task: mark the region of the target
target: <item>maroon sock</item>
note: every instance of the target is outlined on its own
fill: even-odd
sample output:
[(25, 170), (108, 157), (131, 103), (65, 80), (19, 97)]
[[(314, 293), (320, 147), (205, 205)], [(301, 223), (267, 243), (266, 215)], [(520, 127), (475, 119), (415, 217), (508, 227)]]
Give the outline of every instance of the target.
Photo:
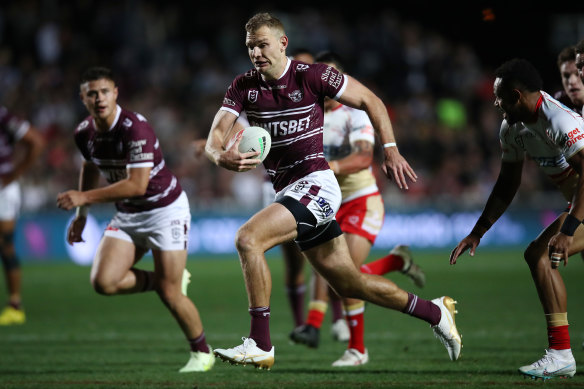
[(336, 296), (331, 296), (330, 302), (332, 317), (332, 322), (334, 323), (338, 320), (344, 318), (343, 312), (343, 308), (341, 299), (338, 296), (334, 295)]
[(154, 290), (154, 272), (133, 268), (130, 270), (134, 273), (138, 283), (142, 279), (142, 284), (140, 292), (146, 292)]
[(208, 346), (206, 342), (205, 333), (203, 332), (200, 336), (194, 339), (188, 339), (191, 351), (196, 352), (200, 352), (209, 353), (210, 351)]
[(265, 307), (256, 307), (248, 308), (251, 316), (251, 327), (249, 337), (253, 339), (256, 343), (257, 347), (265, 351), (270, 351), (272, 347), (269, 328), (270, 308), (269, 306)]
[(306, 285), (297, 285), (295, 286), (287, 286), (286, 291), (289, 303), (291, 308), (294, 321), (296, 328), (304, 323), (304, 300)]
[(10, 303), (9, 301), (9, 306), (10, 306), (15, 309), (18, 310), (22, 309), (21, 308), (21, 303), (19, 302), (11, 301)]
[(435, 304), (430, 301), (422, 299), (415, 295), (408, 292), (408, 302), (403, 312), (415, 317), (426, 321), (431, 325), (435, 325), (439, 323), (441, 318), (441, 311), (439, 307)]

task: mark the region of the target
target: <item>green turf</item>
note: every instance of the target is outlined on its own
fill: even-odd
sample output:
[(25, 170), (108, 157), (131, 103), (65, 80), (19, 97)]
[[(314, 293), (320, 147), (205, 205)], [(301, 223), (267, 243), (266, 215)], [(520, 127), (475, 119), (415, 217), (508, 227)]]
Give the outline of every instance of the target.
[[(276, 350), (276, 363), (271, 371), (258, 371), (251, 367), (232, 366), (218, 360), (213, 370), (206, 373), (180, 375), (176, 372), (188, 359), (188, 348), (178, 327), (154, 294), (106, 297), (96, 295), (88, 285), (89, 268), (66, 264), (25, 265), (24, 270), (24, 295), (28, 322), (20, 327), (0, 327), (0, 388), (363, 388), (487, 388), (538, 387), (545, 384), (523, 379), (516, 371), (518, 366), (532, 362), (542, 356), (547, 343), (544, 320), (530, 276), (519, 251), (479, 251), (473, 259), (466, 255), (456, 267), (448, 266), (448, 253), (421, 252), (416, 254), (417, 262), (426, 270), (428, 285), (419, 291), (401, 273), (389, 276), (400, 285), (426, 299), (448, 294), (459, 300), (457, 323), (465, 341), (460, 361), (451, 362), (445, 350), (427, 324), (403, 314), (386, 310), (369, 304), (366, 309), (366, 341), (371, 361), (365, 366), (349, 369), (332, 368), (329, 364), (342, 354), (345, 345), (331, 341), (329, 315), (324, 320), (320, 347), (315, 350), (289, 344), (287, 336), (293, 327), (282, 284), (282, 263), (276, 256), (269, 259), (273, 280), (271, 331)], [(203, 260), (189, 260), (188, 266), (193, 275), (189, 295), (199, 307), (209, 343), (215, 347), (231, 347), (241, 343), (240, 338), (249, 332), (246, 294), (238, 261), (225, 259)], [(562, 270), (570, 293), (569, 308), (572, 341), (576, 360), (584, 364), (584, 316), (581, 297), (584, 293), (581, 258), (573, 257), (568, 268)], [(547, 381), (544, 386), (584, 387), (582, 375), (572, 379)], [(152, 268), (148, 262), (141, 267)]]

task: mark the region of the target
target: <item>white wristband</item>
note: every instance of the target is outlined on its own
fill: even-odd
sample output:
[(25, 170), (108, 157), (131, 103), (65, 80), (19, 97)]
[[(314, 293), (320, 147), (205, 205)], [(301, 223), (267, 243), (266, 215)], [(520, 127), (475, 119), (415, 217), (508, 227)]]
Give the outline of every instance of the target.
[(89, 207), (87, 206), (81, 206), (76, 208), (76, 217), (81, 217), (79, 216), (86, 217), (87, 217), (89, 209)]
[(394, 142), (391, 142), (383, 144), (383, 148), (396, 147), (397, 147), (397, 144)]

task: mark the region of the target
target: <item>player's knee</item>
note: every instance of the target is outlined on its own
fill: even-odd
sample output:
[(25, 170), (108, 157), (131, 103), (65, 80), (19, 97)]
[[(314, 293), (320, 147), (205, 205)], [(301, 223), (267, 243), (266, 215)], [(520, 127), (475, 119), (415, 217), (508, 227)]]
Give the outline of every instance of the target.
[(167, 286), (161, 285), (156, 291), (163, 303), (172, 310), (178, 305), (180, 300), (183, 296), (178, 289)]
[(537, 245), (536, 242), (531, 242), (525, 250), (524, 253), (524, 258), (528, 265), (531, 267), (535, 266), (540, 260), (542, 257), (543, 253), (541, 248), (540, 245)]
[(251, 252), (259, 249), (259, 242), (256, 237), (250, 230), (243, 227), (238, 230), (235, 239), (235, 244), (238, 252), (243, 253), (247, 252)]
[(99, 277), (92, 277), (91, 284), (96, 293), (107, 296), (115, 295), (117, 293), (118, 289), (116, 284), (103, 278)]

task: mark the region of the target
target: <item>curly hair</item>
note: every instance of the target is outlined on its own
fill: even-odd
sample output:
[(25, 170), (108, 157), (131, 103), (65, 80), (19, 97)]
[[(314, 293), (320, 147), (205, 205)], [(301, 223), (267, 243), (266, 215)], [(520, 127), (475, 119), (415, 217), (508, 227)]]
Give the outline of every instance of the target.
[(526, 90), (529, 92), (533, 92), (541, 90), (543, 86), (542, 78), (536, 68), (528, 61), (524, 59), (515, 58), (504, 63), (495, 70), (495, 77), (501, 78), (503, 83), (509, 83), (510, 86)]

